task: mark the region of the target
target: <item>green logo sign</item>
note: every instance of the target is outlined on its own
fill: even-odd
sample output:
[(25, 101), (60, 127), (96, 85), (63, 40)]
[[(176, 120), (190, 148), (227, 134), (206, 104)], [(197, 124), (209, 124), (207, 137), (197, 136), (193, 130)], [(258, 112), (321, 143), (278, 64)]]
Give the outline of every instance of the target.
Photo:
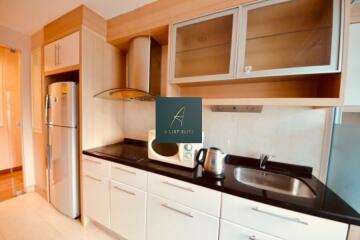
[(201, 98), (189, 97), (156, 97), (156, 141), (159, 143), (202, 143), (202, 102)]

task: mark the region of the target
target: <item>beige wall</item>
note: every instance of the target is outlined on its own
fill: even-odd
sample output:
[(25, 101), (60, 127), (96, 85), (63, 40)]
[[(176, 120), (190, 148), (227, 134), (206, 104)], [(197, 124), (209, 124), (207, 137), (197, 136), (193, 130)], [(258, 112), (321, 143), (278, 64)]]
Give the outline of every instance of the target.
[(22, 135), (23, 133), (23, 149), (22, 153), (23, 159), (23, 165), (25, 178), (24, 181), (26, 189), (30, 189), (34, 187), (35, 182), (34, 177), (33, 154), (32, 143), (31, 114), (30, 81), (30, 36), (25, 35), (11, 30), (0, 25), (0, 44), (13, 48), (17, 49), (21, 51), (21, 68), (22, 90), (22, 106), (23, 128)]
[[(313, 167), (315, 176), (320, 177), (322, 153), (322, 149), (327, 111), (326, 109), (316, 109), (296, 107), (264, 107), (263, 113), (212, 113), (209, 107), (203, 107), (203, 126), (205, 138), (205, 147), (216, 146), (221, 148), (226, 153), (258, 158), (260, 153), (266, 153), (275, 155), (275, 161), (309, 166)], [(126, 102), (124, 105), (124, 136), (132, 138), (146, 140), (148, 130), (155, 127), (155, 103), (151, 102)]]

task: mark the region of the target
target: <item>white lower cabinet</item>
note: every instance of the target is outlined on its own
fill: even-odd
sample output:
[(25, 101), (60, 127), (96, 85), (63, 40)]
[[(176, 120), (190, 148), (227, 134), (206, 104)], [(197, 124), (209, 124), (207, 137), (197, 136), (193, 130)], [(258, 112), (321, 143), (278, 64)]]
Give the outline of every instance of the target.
[(223, 194), (222, 203), (222, 211), (221, 218), (252, 229), (263, 232), (267, 234), (288, 240), (317, 240), (321, 239), (332, 240), (346, 240), (348, 229), (348, 224), (338, 222), (304, 214), (265, 204), (227, 194)]
[(149, 194), (148, 197), (147, 230), (147, 240), (190, 240), (194, 239), (209, 240), (218, 240), (219, 219), (217, 218), (182, 205), (151, 194)]
[(83, 175), (83, 187), (84, 211), (85, 215), (99, 223), (105, 226), (109, 226), (109, 184), (108, 179), (105, 179), (98, 176), (95, 176), (85, 172)]
[(111, 180), (110, 195), (110, 226), (112, 230), (128, 240), (145, 240), (146, 210), (146, 192), (143, 191), (125, 184), (119, 183)]
[(175, 179), (163, 176), (156, 174), (150, 173), (148, 176), (148, 190), (149, 192), (167, 199), (178, 202), (182, 204), (198, 210), (202, 212), (207, 213), (216, 217), (220, 217), (221, 197), (221, 192), (210, 189)]
[(280, 208), (216, 191), (185, 182), (125, 166), (120, 164), (111, 164), (107, 161), (93, 157), (83, 156), (82, 184), (84, 215), (110, 229), (128, 240), (213, 240), (317, 240), (321, 239), (332, 240), (346, 240), (349, 224), (334, 221)]
[(231, 223), (225, 220), (221, 220), (220, 227), (220, 240), (282, 240), (282, 239), (271, 236), (248, 228), (243, 227), (239, 225)]

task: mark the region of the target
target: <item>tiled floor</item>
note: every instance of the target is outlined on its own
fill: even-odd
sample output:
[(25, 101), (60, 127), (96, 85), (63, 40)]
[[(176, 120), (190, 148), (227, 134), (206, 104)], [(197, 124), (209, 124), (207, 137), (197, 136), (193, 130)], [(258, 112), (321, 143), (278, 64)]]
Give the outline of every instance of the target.
[(18, 170), (11, 173), (6, 173), (0, 174), (0, 202), (11, 198), (23, 193), (23, 174), (21, 170)]
[(8, 200), (0, 203), (0, 240), (86, 240), (109, 240), (116, 239), (98, 228), (98, 227), (91, 223), (85, 228), (81, 225), (79, 221), (70, 219), (64, 216), (58, 212), (37, 193), (28, 193)]

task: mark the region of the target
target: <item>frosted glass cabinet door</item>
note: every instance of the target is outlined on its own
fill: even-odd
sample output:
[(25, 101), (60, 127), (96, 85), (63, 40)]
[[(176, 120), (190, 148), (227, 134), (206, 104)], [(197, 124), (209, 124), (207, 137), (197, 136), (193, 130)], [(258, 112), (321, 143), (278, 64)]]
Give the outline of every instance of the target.
[(170, 83), (182, 83), (228, 79), (234, 78), (236, 43), (238, 8), (233, 9), (213, 14), (179, 23), (173, 25), (171, 34), (172, 42), (170, 70), (171, 74)]
[(239, 36), (240, 42), (237, 74), (239, 78), (243, 77), (273, 76), (303, 74), (335, 72), (339, 71), (339, 55), (341, 28), (341, 13), (343, 8), (341, 0), (269, 0), (241, 7), (241, 24)]

